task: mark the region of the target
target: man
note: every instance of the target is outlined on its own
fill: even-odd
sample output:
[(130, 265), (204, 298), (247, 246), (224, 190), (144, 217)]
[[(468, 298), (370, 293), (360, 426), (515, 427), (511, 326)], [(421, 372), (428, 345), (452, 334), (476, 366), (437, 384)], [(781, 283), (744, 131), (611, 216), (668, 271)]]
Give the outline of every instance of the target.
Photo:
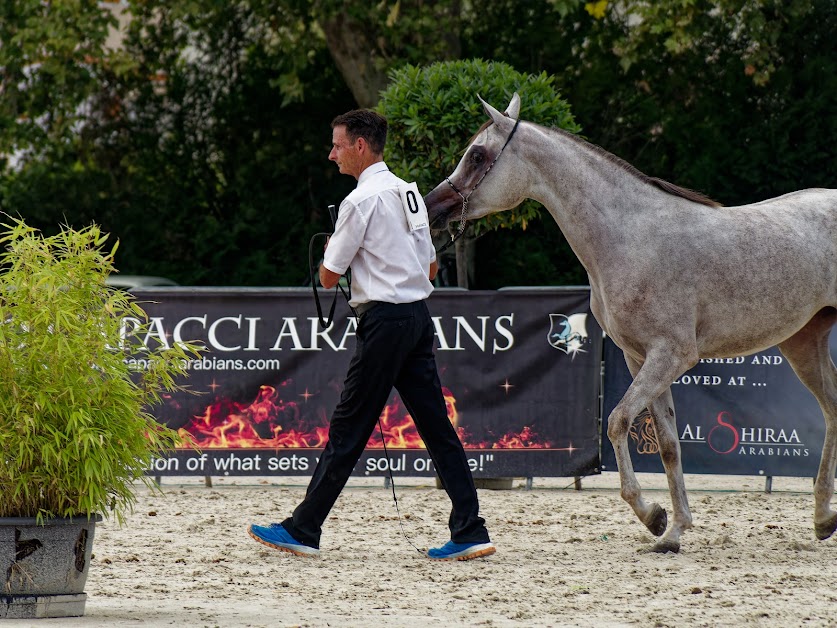
[(394, 386), (413, 419), (453, 506), (449, 521), (451, 540), (441, 547), (428, 550), (428, 557), (437, 560), (467, 560), (495, 553), (479, 509), (477, 493), (460, 440), (448, 418), (433, 353), (434, 327), (424, 300), (430, 295), (437, 266), (423, 203), (419, 212), (414, 204), (402, 202), (403, 181), (391, 173), (382, 159), (387, 130), (387, 119), (370, 110), (354, 110), (333, 119), (333, 146), (328, 158), (337, 164), (340, 172), (357, 178), (358, 186), (340, 205), (337, 223), (320, 268), (320, 282), (326, 288), (332, 288), (351, 265), (352, 273), (352, 305), (358, 314), (357, 345), (345, 379), (341, 398), (331, 418), (328, 441), (311, 479), (304, 500), (284, 522), (266, 526), (250, 525), (249, 534), (257, 541), (275, 549), (302, 556), (319, 556), (321, 527), (359, 459)]

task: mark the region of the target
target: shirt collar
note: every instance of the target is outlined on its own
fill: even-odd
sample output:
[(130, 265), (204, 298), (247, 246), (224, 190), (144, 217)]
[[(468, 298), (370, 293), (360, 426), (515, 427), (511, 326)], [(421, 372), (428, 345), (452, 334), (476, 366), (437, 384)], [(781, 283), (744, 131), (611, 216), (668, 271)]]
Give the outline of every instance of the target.
[(381, 172), (388, 171), (388, 168), (384, 161), (379, 161), (369, 166), (362, 172), (358, 178), (358, 184), (360, 184), (372, 176)]

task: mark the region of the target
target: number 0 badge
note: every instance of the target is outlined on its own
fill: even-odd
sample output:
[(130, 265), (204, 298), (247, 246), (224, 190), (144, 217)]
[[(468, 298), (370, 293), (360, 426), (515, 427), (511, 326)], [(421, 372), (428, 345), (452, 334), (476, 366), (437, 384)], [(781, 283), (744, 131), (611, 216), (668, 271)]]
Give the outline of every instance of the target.
[(428, 227), (428, 217), (426, 207), (423, 198), (418, 189), (417, 184), (414, 182), (398, 186), (402, 204), (411, 232), (420, 229)]

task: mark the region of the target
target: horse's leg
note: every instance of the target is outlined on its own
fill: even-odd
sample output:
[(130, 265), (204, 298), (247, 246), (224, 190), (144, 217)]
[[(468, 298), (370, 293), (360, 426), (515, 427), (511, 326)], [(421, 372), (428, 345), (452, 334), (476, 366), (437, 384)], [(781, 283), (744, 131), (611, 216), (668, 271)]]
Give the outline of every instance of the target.
[(683, 476), (680, 445), (677, 429), (676, 416), (670, 387), (654, 401), (649, 409), (653, 419), (660, 450), (660, 456), (666, 472), (673, 512), (673, 521), (664, 536), (652, 547), (652, 551), (661, 553), (670, 552), (678, 552), (680, 548), (680, 534), (692, 527), (692, 520)]
[[(692, 520), (683, 476), (679, 438), (677, 432), (676, 416), (670, 386), (651, 404), (650, 411), (660, 449), (660, 454), (666, 473), (674, 514), (674, 519), (667, 533), (653, 546), (652, 551), (661, 553), (670, 552), (678, 553), (680, 545), (679, 539), (682, 532), (692, 527)], [(636, 377), (641, 365), (627, 355), (625, 359), (632, 376)], [(655, 525), (662, 523), (663, 531), (665, 530), (665, 516), (662, 521), (656, 520)], [(662, 532), (657, 528), (652, 530), (658, 537)], [(665, 511), (660, 507), (659, 509), (664, 515)]]
[(656, 351), (648, 354), (642, 365), (626, 355), (626, 362), (634, 377), (632, 384), (610, 415), (608, 421), (608, 436), (613, 446), (620, 476), (621, 496), (632, 508), (639, 519), (654, 535), (659, 536), (666, 532), (667, 520), (666, 511), (656, 503), (647, 504), (642, 497), (640, 487), (634, 472), (628, 447), (628, 430), (635, 416), (645, 408), (651, 410), (660, 444), (675, 511), (675, 520), (671, 530), (653, 547), (656, 552), (679, 551), (679, 537), (682, 531), (691, 527), (691, 517), (688, 508), (680, 461), (680, 453), (670, 393), (670, 383), (696, 363), (696, 355), (679, 358), (672, 352)]
[(815, 503), (814, 524), (817, 538), (822, 540), (831, 536), (837, 528), (837, 514), (829, 507), (834, 491), (835, 470), (837, 466), (837, 370), (831, 359), (828, 343), (829, 332), (837, 319), (837, 309), (825, 308), (819, 312), (796, 334), (778, 346), (804, 385), (814, 394), (822, 410), (825, 420), (825, 435), (821, 460), (814, 488)]

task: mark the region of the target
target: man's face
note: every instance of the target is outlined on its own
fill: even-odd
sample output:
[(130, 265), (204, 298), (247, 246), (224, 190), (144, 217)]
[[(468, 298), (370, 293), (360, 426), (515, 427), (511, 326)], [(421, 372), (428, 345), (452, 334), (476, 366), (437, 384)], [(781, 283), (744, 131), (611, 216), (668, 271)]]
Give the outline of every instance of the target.
[(362, 171), (360, 167), (361, 163), (361, 159), (358, 148), (357, 141), (352, 142), (346, 132), (346, 127), (341, 125), (333, 128), (333, 143), (331, 151), (328, 158), (339, 166), (339, 173), (346, 174), (358, 178)]

